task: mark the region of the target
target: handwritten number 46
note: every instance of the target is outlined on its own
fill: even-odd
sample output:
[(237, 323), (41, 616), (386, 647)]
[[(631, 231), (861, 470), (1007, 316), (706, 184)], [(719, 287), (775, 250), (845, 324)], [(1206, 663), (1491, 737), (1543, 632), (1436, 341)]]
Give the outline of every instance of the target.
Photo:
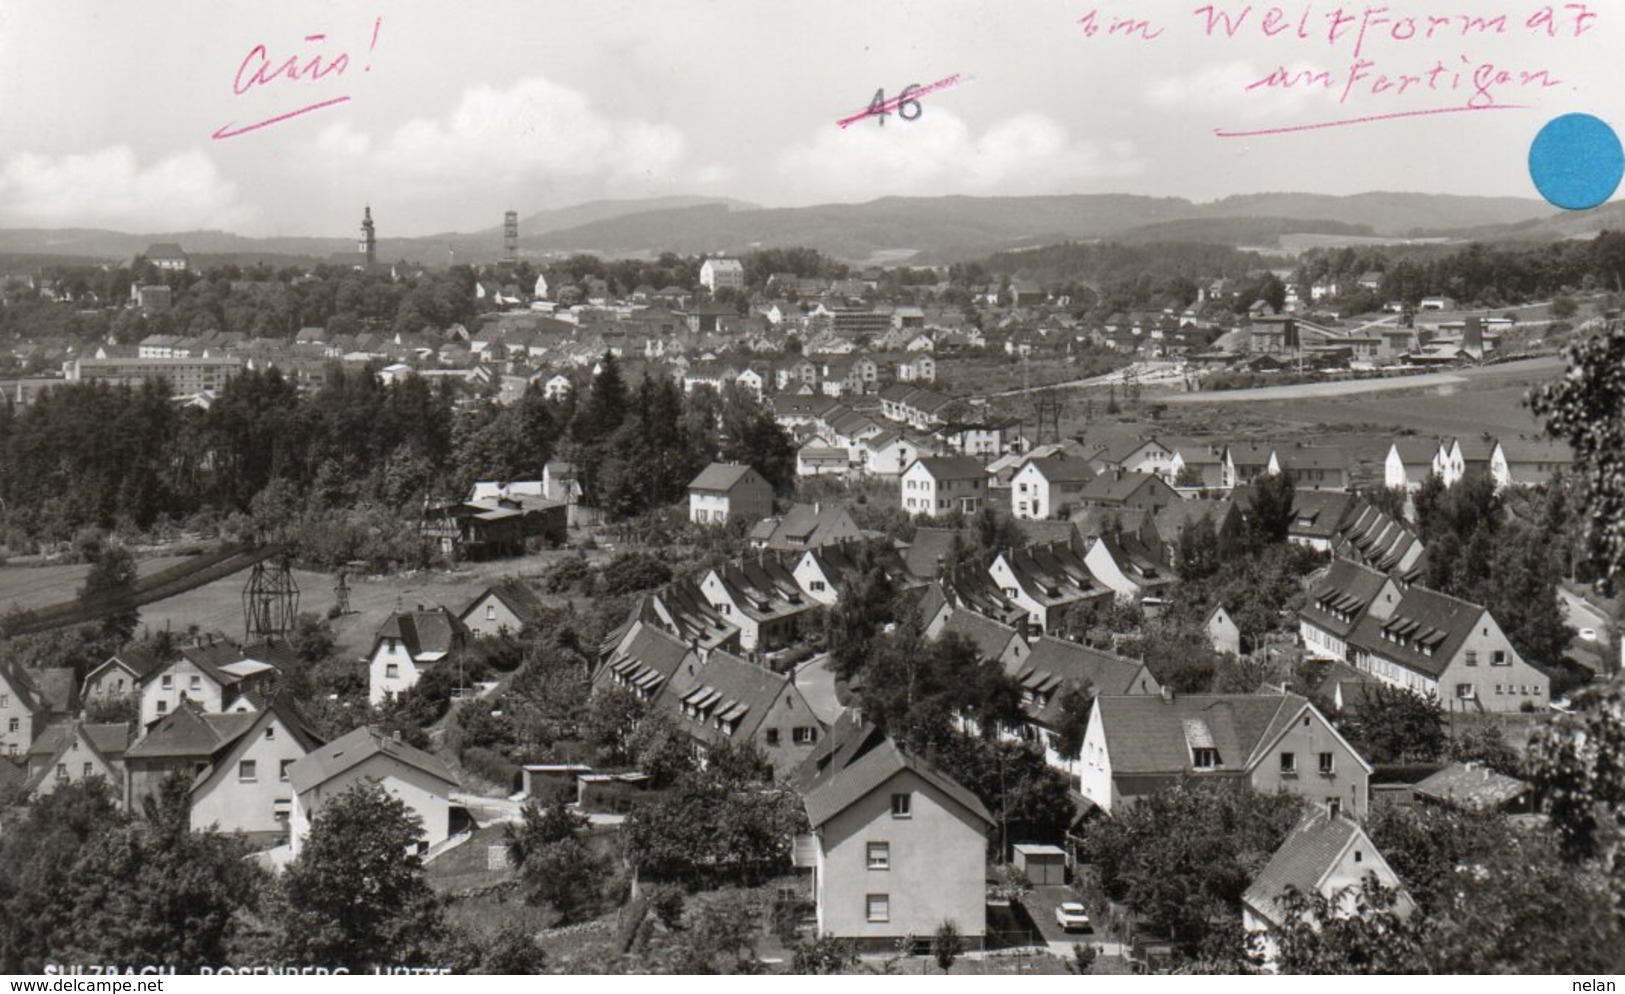
[(868, 109), (868, 115), (877, 117), (879, 124), (883, 126), (888, 115), (895, 111), (902, 120), (909, 121), (917, 120), (923, 112), (922, 106), (913, 95), (922, 88), (919, 84), (910, 84), (902, 90), (898, 96), (890, 100), (886, 99), (883, 88), (876, 90)]

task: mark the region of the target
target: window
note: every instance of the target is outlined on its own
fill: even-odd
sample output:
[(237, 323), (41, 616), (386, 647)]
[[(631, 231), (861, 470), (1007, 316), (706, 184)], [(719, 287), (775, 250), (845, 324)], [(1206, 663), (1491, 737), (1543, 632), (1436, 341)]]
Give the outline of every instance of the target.
[(1215, 767), (1220, 763), (1217, 749), (1205, 747), (1192, 747), (1192, 764), (1197, 769), (1210, 769)]
[(160, 715), (167, 713), (168, 702), (163, 700), (158, 700), (156, 703), (156, 712)]
[(911, 795), (906, 793), (896, 793), (891, 795), (891, 810), (893, 818), (911, 818)]
[(1511, 665), (1504, 650), (1495, 650), (1492, 654), (1492, 665), (1499, 666), (1504, 666)]
[(197, 675), (192, 675), (189, 684), (189, 689), (193, 691), (201, 691), (202, 687), (202, 682), (201, 677)]
[(866, 849), (867, 868), (873, 870), (889, 870), (889, 842), (868, 842)]
[(386, 663), (385, 675), (386, 679), (391, 679), (398, 678), (399, 674), (399, 666), (395, 663)]
[(56, 778), (59, 780), (65, 780), (68, 776), (68, 768), (65, 763), (57, 764), (56, 773)]
[(890, 921), (889, 908), (889, 895), (883, 894), (869, 894), (866, 898), (866, 918), (868, 922), (886, 922)]
[(280, 761), (279, 772), (279, 780), (286, 783), (290, 777), (290, 770), (295, 761), (291, 759), (284, 759)]
[(12, 733), (17, 733), (20, 729), (20, 720), (15, 717), (9, 718), (8, 727), (8, 731)]
[(165, 690), (169, 690), (173, 689), (173, 676), (169, 674), (164, 674), (161, 679), (161, 689)]
[(253, 782), (257, 780), (256, 760), (244, 760), (239, 763), (239, 769), (238, 776), (239, 782)]
[(82, 776), (87, 779), (93, 775), (93, 763), (89, 762), (85, 762), (82, 767)]
[(816, 592), (822, 592), (826, 590), (826, 583), (821, 580), (813, 580), (810, 585), (811, 589)]
[(0, 694), (0, 708), (9, 707), (10, 703), (9, 695)]
[(1459, 683), (1456, 687), (1456, 697), (1459, 699), (1472, 699), (1474, 696), (1473, 685), (1469, 683)]
[(1478, 666), (1478, 655), (1476, 651), (1468, 650), (1465, 654), (1465, 664), (1468, 666)]
[(1331, 775), (1334, 771), (1334, 754), (1330, 752), (1320, 752), (1318, 758), (1319, 772), (1324, 775)]
[(1284, 752), (1280, 754), (1280, 771), (1285, 774), (1296, 774), (1295, 752)]
[(1334, 818), (1340, 815), (1341, 809), (1340, 800), (1335, 798), (1328, 798), (1327, 805), (1329, 814)]
[(816, 741), (817, 733), (816, 728), (812, 727), (797, 727), (793, 729), (793, 742), (797, 745), (808, 745), (812, 744)]
[(1361, 850), (1354, 850), (1354, 862), (1358, 863), (1363, 861), (1363, 854)]
[(766, 730), (765, 737), (766, 744), (769, 746), (777, 746), (779, 743), (779, 729), (775, 728), (770, 728)]
[(265, 728), (264, 740), (274, 740), (275, 736), (275, 731), (274, 726)]

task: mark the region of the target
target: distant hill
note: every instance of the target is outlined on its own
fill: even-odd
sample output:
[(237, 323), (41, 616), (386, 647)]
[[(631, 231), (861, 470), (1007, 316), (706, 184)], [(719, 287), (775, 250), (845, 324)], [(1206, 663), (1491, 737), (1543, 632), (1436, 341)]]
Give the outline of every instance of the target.
[[(853, 263), (879, 259), (932, 263), (984, 257), (992, 253), (1068, 241), (1116, 240), (1136, 244), (1177, 240), (1238, 247), (1282, 245), (1294, 236), (1389, 237), (1563, 238), (1589, 235), (1604, 226), (1625, 224), (1625, 204), (1577, 214), (1559, 213), (1541, 200), (1376, 192), (1345, 197), (1269, 192), (1200, 204), (1184, 199), (1114, 194), (1028, 197), (887, 197), (864, 203), (766, 209), (724, 198), (680, 197), (594, 202), (526, 215), (520, 221), (521, 249), (527, 255), (581, 251), (612, 255), (651, 256), (660, 252), (739, 252), (755, 247), (807, 246)], [(199, 256), (330, 258), (355, 252), (351, 238), (249, 238), (222, 231), (133, 234), (94, 229), (0, 229), (0, 253), (78, 256), (113, 262), (126, 261), (159, 240), (175, 242)], [(408, 238), (380, 237), (379, 256), (385, 260), (489, 262), (502, 256), (500, 224), (473, 231)]]

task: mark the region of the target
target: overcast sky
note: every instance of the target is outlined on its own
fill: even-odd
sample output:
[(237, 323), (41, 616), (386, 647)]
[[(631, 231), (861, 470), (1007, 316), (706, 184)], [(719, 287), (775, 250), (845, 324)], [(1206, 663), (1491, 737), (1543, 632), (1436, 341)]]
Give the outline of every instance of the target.
[[(1369, 78), (1338, 101), (1352, 56), (1353, 29), (1334, 44), (1324, 37), (1333, 3), (1309, 3), (1311, 41), (1292, 37), (1305, 4), (1288, 5), (1289, 31), (1267, 39), (1250, 19), (1232, 41), (1205, 37), (1197, 0), (823, 0), (795, 3), (778, 0), (479, 0), (400, 2), (0, 0), (0, 226), (94, 226), (136, 231), (222, 228), (249, 234), (349, 235), (367, 201), (387, 236), (490, 228), (509, 207), (523, 213), (590, 200), (672, 194), (724, 195), (775, 207), (904, 195), (1128, 192), (1208, 200), (1233, 194), (1288, 190), (1342, 194), (1384, 189), (1534, 197), (1525, 157), (1538, 128), (1557, 114), (1583, 110), (1625, 127), (1625, 90), (1618, 74), (1625, 10), (1605, 6), (1582, 37), (1547, 38), (1522, 26), (1543, 4), (1464, 0), (1430, 6), (1393, 0), (1394, 16), (1505, 11), (1515, 26), (1504, 38), (1462, 37), (1459, 25), (1435, 27), (1435, 39), (1395, 41), (1381, 24), (1367, 33), (1368, 75), (1490, 62), (1516, 70), (1549, 69), (1556, 86), (1502, 87), (1495, 99), (1528, 109), (1442, 115), (1251, 138), (1217, 138), (1215, 129), (1243, 131), (1464, 105), (1472, 88), (1450, 91), (1449, 73), (1400, 94), (1371, 95)], [(956, 74), (965, 81), (922, 99), (919, 121), (835, 125), (873, 97)], [(272, 71), (291, 57), (349, 58), (341, 73), (250, 86), (262, 43)], [(1332, 90), (1285, 92), (1244, 88), (1280, 67), (1337, 73)], [(1154, 19), (1163, 35), (1147, 42), (1108, 33), (1113, 17), (1129, 13)], [(213, 136), (342, 96), (349, 100), (218, 141)], [(1098, 34), (1088, 37), (1078, 19), (1098, 6)]]

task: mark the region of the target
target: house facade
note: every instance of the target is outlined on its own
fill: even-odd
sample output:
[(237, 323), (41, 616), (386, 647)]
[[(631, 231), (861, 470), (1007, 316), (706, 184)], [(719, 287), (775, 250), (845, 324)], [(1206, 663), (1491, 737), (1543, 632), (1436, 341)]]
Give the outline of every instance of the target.
[(459, 619), (444, 607), (429, 609), (420, 604), (417, 610), (393, 613), (378, 630), (368, 660), (369, 684), (369, 702), (376, 707), (392, 696), (407, 692), (428, 668), (445, 660), (449, 656), (466, 648), (469, 638), (468, 630)]
[(887, 946), (906, 936), (930, 936), (945, 922), (953, 922), (961, 934), (974, 942), (986, 934), (986, 846), (993, 819), (976, 796), (931, 766), (886, 740), (841, 768), (830, 772), (805, 795), (805, 806), (813, 834), (812, 885), (820, 935), (831, 935), (869, 946)]
[(1082, 750), (1080, 793), (1108, 814), (1185, 778), (1242, 781), (1264, 794), (1285, 790), (1332, 811), (1348, 811), (1363, 819), (1368, 810), (1370, 766), (1307, 699), (1294, 694), (1177, 695), (1166, 692), (1156, 697), (1103, 695), (1096, 698)]
[(987, 498), (987, 475), (983, 464), (977, 459), (964, 456), (919, 457), (901, 474), (900, 483), (903, 509), (912, 516), (944, 516), (954, 512), (969, 515), (977, 512)]
[(450, 795), (458, 786), (455, 776), (439, 758), (405, 744), (365, 725), (311, 752), (289, 767), (289, 782), (293, 791), (290, 821), (290, 848), (296, 859), (324, 805), (361, 781), (375, 781), (420, 819), (424, 834), (420, 843), (429, 849), (450, 837)]
[(1095, 475), (1085, 460), (1057, 456), (1029, 460), (1011, 478), (1011, 510), (1014, 517), (1025, 520), (1056, 518), (1062, 509), (1075, 506), (1081, 502), (1083, 488)]
[(771, 514), (773, 506), (773, 488), (762, 476), (749, 466), (727, 463), (711, 463), (689, 486), (690, 521), (699, 524), (723, 525), (735, 521), (754, 522)]

